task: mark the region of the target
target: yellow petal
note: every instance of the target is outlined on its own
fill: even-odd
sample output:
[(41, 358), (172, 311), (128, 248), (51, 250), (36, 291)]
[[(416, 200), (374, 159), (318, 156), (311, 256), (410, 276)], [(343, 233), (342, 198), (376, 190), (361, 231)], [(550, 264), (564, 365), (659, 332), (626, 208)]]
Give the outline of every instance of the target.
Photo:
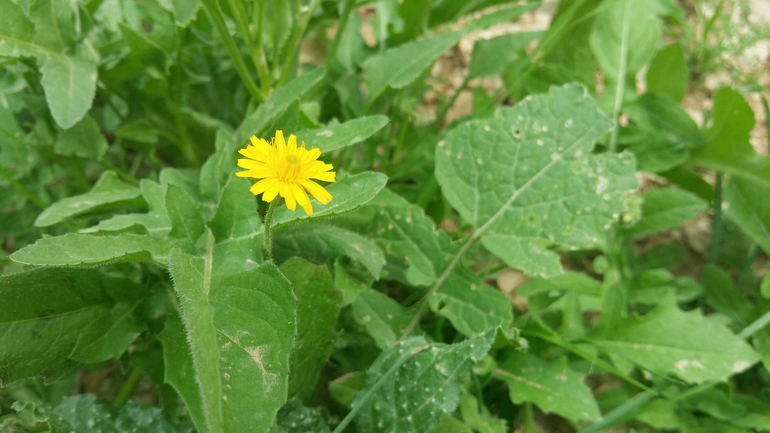
[(290, 134), (288, 140), (288, 144), (289, 150), (296, 150), (297, 148), (297, 140), (295, 135), (294, 134)]
[(259, 195), (259, 194), (263, 193), (279, 181), (275, 178), (267, 178), (261, 180), (256, 183), (250, 188), (250, 192), (255, 195)]
[(291, 184), (286, 182), (282, 182), (281, 190), (280, 192), (281, 196), (285, 199), (287, 207), (292, 211), (295, 211), (297, 202), (291, 187)]
[(262, 195), (263, 201), (267, 202), (271, 202), (278, 194), (281, 188), (283, 182), (277, 181), (267, 189)]
[(250, 173), (250, 170), (245, 170), (247, 171), (236, 172), (235, 175), (239, 177), (251, 177), (249, 173)]
[(301, 181), (301, 185), (321, 203), (326, 204), (332, 199), (332, 197), (325, 188), (310, 180)]
[(328, 182), (336, 182), (336, 173), (334, 172), (320, 172), (310, 176), (310, 178)]

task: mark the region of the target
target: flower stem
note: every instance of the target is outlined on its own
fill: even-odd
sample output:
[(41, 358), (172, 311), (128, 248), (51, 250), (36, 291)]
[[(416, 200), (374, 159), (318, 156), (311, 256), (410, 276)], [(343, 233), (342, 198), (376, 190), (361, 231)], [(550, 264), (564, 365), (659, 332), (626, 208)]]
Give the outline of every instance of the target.
[(143, 375), (143, 373), (141, 370), (134, 368), (131, 372), (121, 388), (113, 403), (114, 407), (120, 407), (126, 404), (134, 392), (139, 382)]
[(264, 261), (273, 261), (272, 248), (272, 231), (271, 222), (273, 213), (280, 199), (276, 198), (270, 203), (265, 215), (264, 224), (264, 233), (262, 246)]

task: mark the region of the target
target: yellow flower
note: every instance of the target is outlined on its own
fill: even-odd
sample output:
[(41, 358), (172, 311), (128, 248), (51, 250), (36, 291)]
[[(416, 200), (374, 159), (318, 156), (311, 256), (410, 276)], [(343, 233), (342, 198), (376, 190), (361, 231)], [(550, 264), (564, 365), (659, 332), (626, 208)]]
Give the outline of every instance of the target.
[(291, 134), (286, 143), (282, 130), (277, 130), (274, 139), (269, 143), (263, 139), (252, 136), (250, 145), (238, 152), (247, 158), (238, 159), (238, 166), (246, 171), (235, 172), (237, 176), (261, 179), (251, 187), (250, 191), (255, 195), (262, 194), (263, 201), (270, 202), (279, 194), (285, 199), (288, 208), (294, 211), (298, 202), (309, 216), (314, 213), (307, 191), (321, 203), (326, 204), (333, 198), (325, 188), (316, 183), (312, 179), (335, 183), (335, 173), (332, 165), (317, 160), (321, 153), (317, 148), (306, 149), (304, 141), (298, 148), (296, 136)]

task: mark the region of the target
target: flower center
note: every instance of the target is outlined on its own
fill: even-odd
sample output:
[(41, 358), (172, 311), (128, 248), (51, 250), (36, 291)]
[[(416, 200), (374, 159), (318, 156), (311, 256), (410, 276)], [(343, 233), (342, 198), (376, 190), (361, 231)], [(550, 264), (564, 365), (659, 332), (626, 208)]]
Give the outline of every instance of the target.
[(289, 182), (294, 182), (302, 168), (300, 158), (295, 155), (286, 155), (284, 158), (284, 163), (283, 167), (279, 169), (279, 177), (282, 181)]

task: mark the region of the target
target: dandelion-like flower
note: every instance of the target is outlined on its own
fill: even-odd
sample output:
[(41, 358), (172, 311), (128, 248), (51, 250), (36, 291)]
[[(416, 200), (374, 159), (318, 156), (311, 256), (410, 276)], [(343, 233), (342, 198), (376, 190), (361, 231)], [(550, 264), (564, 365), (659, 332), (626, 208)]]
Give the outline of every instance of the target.
[(335, 173), (332, 165), (317, 160), (321, 153), (317, 148), (306, 149), (304, 142), (298, 147), (296, 136), (291, 133), (287, 143), (281, 130), (277, 130), (275, 136), (270, 143), (263, 139), (251, 136), (251, 144), (238, 152), (246, 158), (238, 159), (238, 166), (246, 171), (235, 172), (237, 176), (261, 179), (252, 186), (250, 190), (254, 195), (262, 194), (262, 199), (267, 202), (271, 202), (279, 195), (285, 199), (288, 208), (294, 212), (297, 202), (304, 209), (307, 215), (312, 215), (313, 211), (308, 192), (321, 203), (326, 204), (333, 198), (326, 189), (311, 179), (335, 183)]

